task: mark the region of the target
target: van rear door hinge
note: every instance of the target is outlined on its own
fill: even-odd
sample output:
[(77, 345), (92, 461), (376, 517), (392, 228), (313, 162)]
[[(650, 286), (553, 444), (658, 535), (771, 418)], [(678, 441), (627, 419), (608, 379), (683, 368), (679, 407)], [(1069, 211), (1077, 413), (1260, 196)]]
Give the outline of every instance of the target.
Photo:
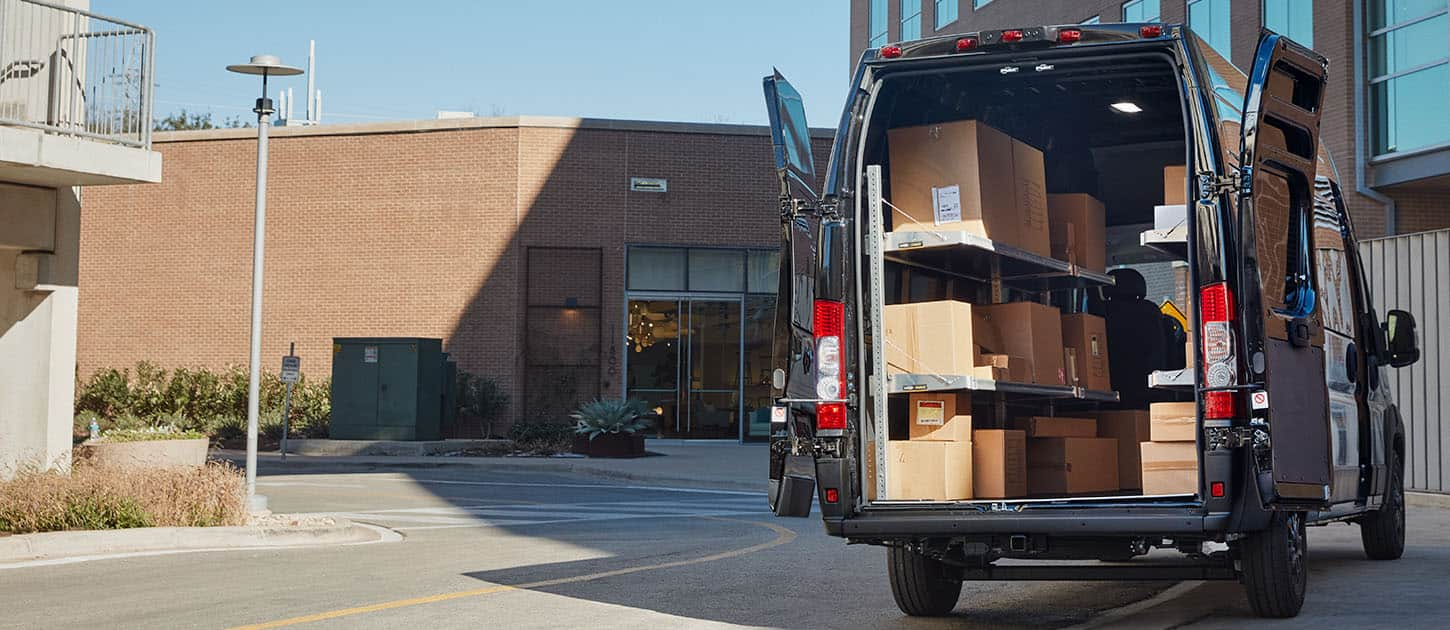
[(1236, 195), (1242, 193), (1242, 183), (1245, 179), (1238, 170), (1231, 170), (1225, 175), (1218, 175), (1212, 172), (1201, 172), (1197, 175), (1199, 194), (1200, 199), (1212, 199), (1224, 195)]

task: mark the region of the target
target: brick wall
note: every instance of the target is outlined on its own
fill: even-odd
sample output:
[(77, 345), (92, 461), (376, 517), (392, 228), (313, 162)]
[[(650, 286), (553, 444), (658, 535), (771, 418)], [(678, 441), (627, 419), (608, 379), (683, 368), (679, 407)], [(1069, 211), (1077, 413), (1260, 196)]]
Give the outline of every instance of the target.
[(1410, 233), (1450, 228), (1450, 191), (1415, 190), (1395, 191), (1389, 193), (1396, 201), (1396, 227), (1398, 233)]
[[(525, 247), (597, 247), (603, 266), (588, 283), (601, 283), (602, 393), (619, 395), (625, 244), (664, 243), (776, 247), (778, 220), (769, 139), (762, 131), (716, 133), (512, 126), (414, 132), (368, 132), (365, 126), (346, 126), (333, 131), (277, 129), (271, 138), (262, 353), (269, 370), (294, 340), (306, 374), (330, 375), (333, 336), (420, 336), (441, 338), (461, 369), (496, 378), (510, 391), (518, 414), (523, 382), (524, 287), (535, 286), (536, 296), (582, 292), (577, 278), (562, 278), (551, 293), (548, 280), (523, 278)], [(162, 185), (98, 187), (86, 192), (82, 233), (78, 367), (82, 378), (99, 368), (129, 366), (146, 359), (168, 367), (246, 364), (248, 347), (255, 140), (243, 132), (172, 133), (154, 145), (165, 157)], [(630, 193), (629, 176), (668, 177), (667, 194)], [(817, 155), (826, 155), (830, 141), (816, 140)]]

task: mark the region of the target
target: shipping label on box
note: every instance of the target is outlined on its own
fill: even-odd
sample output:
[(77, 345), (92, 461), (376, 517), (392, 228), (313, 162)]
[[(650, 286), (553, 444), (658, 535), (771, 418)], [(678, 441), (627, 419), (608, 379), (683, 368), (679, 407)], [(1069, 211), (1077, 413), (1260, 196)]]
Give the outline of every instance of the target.
[(1164, 403), (1151, 403), (1150, 408), (1150, 436), (1153, 442), (1195, 442), (1197, 438), (1197, 402), (1166, 402)]
[(1016, 430), (988, 429), (972, 431), (973, 455), (973, 479), (974, 497), (980, 499), (1000, 499), (1025, 497), (1027, 493), (1026, 437), (1024, 432)]
[(1145, 442), (1140, 444), (1141, 462), (1142, 491), (1145, 496), (1158, 495), (1197, 494), (1199, 487), (1199, 478), (1197, 448), (1194, 443), (1182, 442)]
[(934, 212), (934, 223), (938, 226), (962, 221), (962, 209), (960, 197), (960, 187), (956, 185), (932, 188)]

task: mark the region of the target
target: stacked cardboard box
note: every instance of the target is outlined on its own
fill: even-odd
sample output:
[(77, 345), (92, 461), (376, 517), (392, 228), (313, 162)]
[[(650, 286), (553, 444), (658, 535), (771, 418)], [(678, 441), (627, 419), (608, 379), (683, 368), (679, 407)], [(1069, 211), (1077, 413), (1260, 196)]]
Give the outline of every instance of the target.
[(1062, 325), (1060, 311), (1054, 307), (1032, 302), (1013, 302), (1002, 304), (982, 305), (975, 307), (979, 316), (978, 325), (983, 334), (978, 339), (984, 353), (1006, 355), (1010, 361), (1025, 360), (1031, 377), (1027, 382), (1041, 384), (1060, 385), (1065, 383)]
[(892, 129), (888, 133), (892, 204), (900, 210), (893, 213), (894, 231), (966, 231), (1043, 256), (1051, 256), (1043, 152), (985, 124), (971, 120)]
[(1141, 476), (1143, 495), (1192, 494), (1198, 492), (1199, 482), (1197, 435), (1197, 405), (1193, 402), (1174, 402), (1170, 403), (1153, 403), (1150, 407), (1150, 441), (1141, 443)]
[(1097, 420), (1097, 436), (1118, 439), (1118, 460), (1119, 484), (1123, 490), (1139, 490), (1143, 489), (1140, 444), (1150, 441), (1150, 414), (1145, 410), (1100, 411)]
[(888, 498), (903, 500), (963, 500), (973, 498), (973, 458), (971, 401), (969, 392), (925, 392), (908, 395), (908, 440), (892, 440), (887, 444), (888, 466)]
[(1092, 196), (1084, 194), (1048, 194), (1048, 212), (1050, 227), (1051, 252), (1053, 257), (1073, 263), (1087, 270), (1102, 273), (1106, 272), (1106, 243), (1105, 210), (1103, 204)]
[(1119, 490), (1117, 455), (1118, 441), (1110, 438), (1084, 437), (1051, 437), (1028, 439), (1028, 493), (1035, 496), (1064, 496), (1115, 492)]
[(1026, 437), (1023, 431), (998, 429), (973, 430), (973, 497), (980, 499), (999, 499), (1024, 497), (1027, 493), (1027, 470)]
[(1066, 383), (1091, 390), (1112, 391), (1106, 340), (1106, 322), (1102, 317), (1080, 313), (1062, 315), (1062, 339), (1065, 351), (1064, 360), (1066, 371)]

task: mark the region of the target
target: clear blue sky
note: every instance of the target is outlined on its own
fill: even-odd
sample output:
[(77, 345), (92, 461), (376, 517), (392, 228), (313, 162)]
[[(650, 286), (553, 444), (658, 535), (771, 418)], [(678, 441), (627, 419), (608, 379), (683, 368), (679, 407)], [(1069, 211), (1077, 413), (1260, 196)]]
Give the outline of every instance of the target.
[[(470, 110), (482, 115), (551, 115), (708, 122), (765, 123), (759, 79), (777, 65), (806, 97), (811, 126), (834, 126), (846, 93), (848, 76), (848, 3), (841, 0), (552, 0), (362, 0), (340, 1), (298, 0), (250, 4), (187, 0), (91, 0), (95, 12), (146, 25), (157, 31), (156, 110), (159, 116), (180, 109), (211, 112), (219, 120), (247, 113), (260, 88), (256, 79), (226, 72), (224, 66), (263, 52), (279, 55), (288, 65), (305, 66), (308, 39), (317, 40), (317, 87), (323, 91), (325, 123), (432, 118), (437, 110)], [(302, 117), (305, 79), (296, 77), (278, 81), (294, 88), (296, 116)]]

